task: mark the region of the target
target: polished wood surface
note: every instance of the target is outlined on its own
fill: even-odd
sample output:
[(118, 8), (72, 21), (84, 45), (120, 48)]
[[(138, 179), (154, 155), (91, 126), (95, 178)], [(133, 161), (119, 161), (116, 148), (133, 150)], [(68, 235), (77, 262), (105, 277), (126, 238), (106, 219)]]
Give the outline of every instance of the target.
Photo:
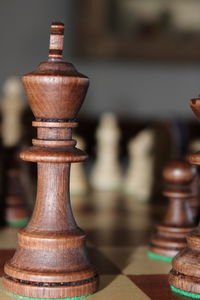
[(177, 161), (179, 160), (170, 162), (164, 169), (163, 172), (163, 177), (165, 181), (166, 185), (163, 194), (168, 200), (168, 204), (166, 212), (162, 222), (156, 226), (154, 234), (150, 242), (150, 251), (156, 254), (163, 256), (170, 257), (174, 257), (179, 251), (185, 247), (186, 243), (186, 234), (190, 232), (194, 227), (194, 220), (191, 208), (188, 201), (194, 197), (193, 193), (194, 191), (192, 188), (191, 184), (195, 179), (197, 175), (196, 168), (191, 165), (185, 161)]
[(98, 283), (98, 277), (96, 269), (91, 264), (85, 244), (85, 233), (77, 226), (73, 216), (70, 201), (69, 189), (70, 163), (83, 161), (88, 157), (85, 153), (75, 147), (76, 143), (72, 138), (72, 130), (77, 124), (75, 120), (85, 96), (89, 83), (88, 78), (78, 73), (71, 63), (62, 62), (62, 51), (64, 27), (62, 23), (54, 22), (51, 27), (50, 48), (48, 61), (40, 64), (34, 72), (23, 76), (23, 82), (30, 106), (36, 119), (32, 125), (37, 128), (37, 138), (33, 140), (33, 146), (21, 153), (22, 160), (37, 162), (38, 170), (38, 178), (36, 202), (32, 217), (28, 225), (18, 233), (18, 247), (12, 259), (5, 265), (3, 279), (4, 287), (12, 293), (27, 297), (42, 298), (63, 298), (81, 296), (96, 292)]
[[(172, 264), (172, 269), (169, 275), (169, 282), (171, 285), (184, 291), (200, 294), (200, 224), (198, 227), (186, 236), (187, 243), (185, 248), (173, 259)], [(190, 100), (190, 105), (197, 118), (200, 119), (200, 98)], [(197, 153), (188, 155), (188, 159), (192, 164), (199, 165), (200, 163), (200, 156), (199, 152)]]

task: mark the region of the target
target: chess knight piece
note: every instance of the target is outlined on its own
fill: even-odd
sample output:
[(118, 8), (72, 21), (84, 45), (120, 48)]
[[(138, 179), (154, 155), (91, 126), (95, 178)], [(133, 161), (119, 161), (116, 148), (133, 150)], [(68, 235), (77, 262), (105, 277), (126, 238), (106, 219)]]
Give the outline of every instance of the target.
[[(185, 248), (179, 253), (175, 257), (172, 262), (172, 270), (170, 271), (169, 280), (172, 290), (182, 294), (196, 298), (200, 298), (200, 225), (186, 236), (187, 243)], [(200, 119), (200, 97), (190, 100), (190, 105), (197, 118)], [(200, 152), (196, 152), (198, 153), (188, 155), (188, 160), (191, 162), (189, 163), (200, 166)]]
[(79, 297), (89, 295), (97, 290), (98, 278), (95, 268), (90, 264), (85, 243), (85, 233), (76, 225), (71, 208), (69, 194), (69, 179), (71, 163), (84, 161), (87, 157), (85, 153), (75, 147), (76, 141), (72, 139), (72, 128), (77, 126), (75, 119), (83, 101), (89, 84), (88, 78), (77, 72), (73, 65), (62, 61), (62, 55), (64, 32), (64, 24), (55, 22), (51, 25), (50, 46), (48, 61), (40, 64), (36, 70), (29, 74), (23, 76), (23, 84), (28, 97), (30, 106), (36, 119), (32, 125), (37, 128), (37, 139), (32, 139), (33, 147), (21, 153), (21, 158), (26, 161), (37, 162), (38, 170), (38, 180), (36, 202), (32, 217), (28, 225), (18, 233), (18, 246), (13, 258), (4, 266), (3, 285), (9, 291), (20, 296), (46, 299)]
[(120, 165), (118, 161), (118, 144), (120, 136), (120, 132), (117, 124), (117, 120), (115, 115), (111, 112), (107, 112), (102, 114), (98, 128), (96, 133), (97, 145), (97, 158), (91, 173), (91, 183), (92, 187), (96, 190), (105, 191), (116, 191), (120, 190), (122, 181)]
[(153, 148), (155, 143), (155, 139), (153, 130), (149, 129), (145, 129), (137, 134), (137, 136), (131, 139), (128, 144), (129, 160), (129, 167), (128, 167), (124, 182), (124, 189), (126, 194), (134, 196), (134, 199), (141, 201), (147, 201), (150, 199), (152, 190), (153, 182), (153, 169), (154, 163)]

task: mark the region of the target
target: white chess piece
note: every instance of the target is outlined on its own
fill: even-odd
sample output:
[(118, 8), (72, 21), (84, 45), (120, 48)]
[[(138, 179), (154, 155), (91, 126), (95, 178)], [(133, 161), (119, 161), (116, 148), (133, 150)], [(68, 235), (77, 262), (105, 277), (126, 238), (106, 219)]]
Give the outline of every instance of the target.
[[(75, 196), (84, 195), (87, 193), (88, 189), (88, 183), (85, 171), (83, 165), (83, 163), (75, 163), (71, 165), (70, 185), (70, 193)], [(83, 139), (79, 136), (73, 136), (73, 137), (77, 142), (77, 148), (84, 150), (85, 148), (85, 143)]]
[(94, 189), (107, 191), (118, 190), (120, 189), (121, 181), (122, 180), (120, 166), (118, 162), (118, 146), (120, 135), (119, 129), (117, 125), (117, 121), (115, 115), (112, 113), (104, 113), (101, 117), (99, 126), (96, 133), (97, 145), (97, 159), (92, 170), (91, 175), (91, 184)]
[(7, 147), (11, 147), (17, 145), (21, 138), (23, 130), (22, 131), (21, 116), (22, 115), (25, 105), (22, 96), (22, 86), (20, 80), (16, 77), (9, 77), (11, 78), (7, 79), (5, 83), (3, 88), (4, 96), (1, 102), (2, 118), (2, 139), (3, 145)]
[(153, 157), (152, 153), (154, 142), (154, 136), (153, 131), (149, 129), (145, 129), (140, 132), (137, 136), (130, 140), (128, 145), (129, 159), (129, 164), (127, 172), (125, 177), (124, 184), (124, 189), (127, 194), (132, 195), (138, 200), (147, 201), (150, 197), (152, 188), (153, 180)]

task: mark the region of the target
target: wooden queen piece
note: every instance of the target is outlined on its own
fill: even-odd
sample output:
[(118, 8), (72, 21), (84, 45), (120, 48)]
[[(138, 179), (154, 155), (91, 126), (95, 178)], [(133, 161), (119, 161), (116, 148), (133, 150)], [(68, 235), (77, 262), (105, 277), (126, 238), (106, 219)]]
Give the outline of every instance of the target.
[(62, 55), (64, 32), (64, 27), (63, 23), (53, 22), (51, 28), (49, 56), (47, 62), (42, 62), (34, 72), (23, 76), (23, 84), (28, 97), (30, 106), (36, 119), (32, 125), (37, 128), (37, 139), (32, 140), (33, 146), (19, 155), (25, 161), (37, 162), (38, 170), (38, 181), (36, 201), (32, 217), (28, 225), (18, 233), (18, 246), (13, 258), (5, 265), (3, 279), (5, 289), (19, 296), (47, 299), (82, 297), (90, 294), (96, 291), (98, 283), (98, 278), (95, 268), (90, 264), (85, 243), (85, 234), (76, 224), (71, 209), (69, 193), (69, 184), (70, 166), (72, 162), (81, 162), (88, 158), (86, 154), (75, 147), (76, 141), (72, 140), (72, 128), (77, 126), (75, 119), (83, 101), (88, 88), (89, 82), (88, 78), (77, 72), (72, 63), (62, 62)]
[[(186, 236), (187, 243), (185, 248), (179, 253), (175, 257), (172, 262), (172, 269), (169, 276), (169, 282), (171, 286), (172, 290), (179, 293), (193, 298), (200, 299), (200, 223), (199, 226)], [(197, 118), (200, 119), (200, 97), (190, 100), (190, 105)], [(190, 163), (196, 165), (200, 166), (200, 152), (196, 152), (198, 153), (188, 155), (188, 159)]]

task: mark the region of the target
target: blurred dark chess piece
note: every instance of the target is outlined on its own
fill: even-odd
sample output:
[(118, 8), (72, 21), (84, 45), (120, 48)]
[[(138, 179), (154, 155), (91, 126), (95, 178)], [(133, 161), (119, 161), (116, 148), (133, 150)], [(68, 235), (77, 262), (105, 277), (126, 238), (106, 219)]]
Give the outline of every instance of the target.
[[(172, 269), (169, 276), (169, 282), (173, 291), (191, 297), (200, 299), (200, 223), (199, 226), (186, 236), (187, 243), (185, 248), (173, 259), (172, 264)], [(193, 99), (190, 102), (191, 108), (199, 120), (200, 118), (200, 96), (199, 98)], [(188, 159), (190, 163), (199, 166), (200, 164), (200, 152), (196, 152), (198, 153), (188, 155)]]
[(64, 31), (64, 24), (55, 22), (51, 25), (50, 46), (48, 61), (40, 64), (36, 70), (23, 76), (23, 82), (29, 101), (32, 110), (36, 119), (32, 124), (37, 128), (37, 138), (32, 140), (34, 146), (21, 153), (21, 158), (26, 161), (37, 162), (38, 168), (38, 180), (36, 202), (32, 217), (28, 225), (18, 233), (19, 245), (12, 259), (5, 265), (3, 279), (4, 286), (8, 291), (21, 296), (48, 299), (81, 297), (93, 293), (97, 290), (98, 278), (96, 270), (90, 262), (85, 243), (85, 233), (77, 226), (73, 216), (70, 203), (69, 188), (70, 166), (72, 162), (82, 162), (88, 157), (83, 151), (76, 148), (76, 141), (72, 139), (72, 128), (77, 127), (76, 116), (81, 106), (88, 88), (89, 82), (88, 78), (77, 72), (72, 63), (62, 62), (62, 55)]
[(185, 161), (177, 161), (179, 160), (170, 162), (164, 169), (163, 172), (163, 177), (167, 186), (164, 190), (163, 195), (168, 198), (168, 204), (166, 213), (163, 220), (160, 224), (156, 226), (154, 234), (150, 242), (150, 249), (149, 256), (160, 259), (167, 260), (171, 260), (179, 251), (185, 247), (186, 243), (186, 234), (190, 232), (194, 227), (194, 221), (191, 208), (190, 209), (189, 202), (190, 198), (193, 197), (193, 190), (191, 184), (197, 175), (197, 171), (196, 168)]
[(4, 159), (3, 190), (3, 197), (5, 212), (4, 211), (6, 224), (13, 227), (22, 227), (26, 225), (28, 221), (29, 215), (28, 203), (27, 203), (21, 178), (21, 171), (20, 164), (18, 156), (18, 148), (7, 148)]
[(20, 161), (18, 157), (21, 142), (23, 134), (22, 121), (21, 119), (25, 106), (22, 96), (22, 86), (18, 78), (14, 77), (10, 77), (4, 84), (3, 90), (4, 92), (4, 96), (1, 102), (2, 120), (2, 155), (3, 159), (2, 166), (2, 180), (3, 184), (2, 191), (2, 199), (4, 210), (4, 218), (7, 225), (19, 227), (23, 226), (27, 223), (29, 214), (28, 209), (28, 204), (25, 196), (23, 192), (23, 186), (21, 180), (21, 176)]
[(200, 216), (200, 175), (198, 167), (197, 170), (197, 175), (193, 181), (192, 184), (192, 188), (194, 196), (189, 199), (189, 204), (191, 208), (194, 220), (196, 225), (198, 224)]

